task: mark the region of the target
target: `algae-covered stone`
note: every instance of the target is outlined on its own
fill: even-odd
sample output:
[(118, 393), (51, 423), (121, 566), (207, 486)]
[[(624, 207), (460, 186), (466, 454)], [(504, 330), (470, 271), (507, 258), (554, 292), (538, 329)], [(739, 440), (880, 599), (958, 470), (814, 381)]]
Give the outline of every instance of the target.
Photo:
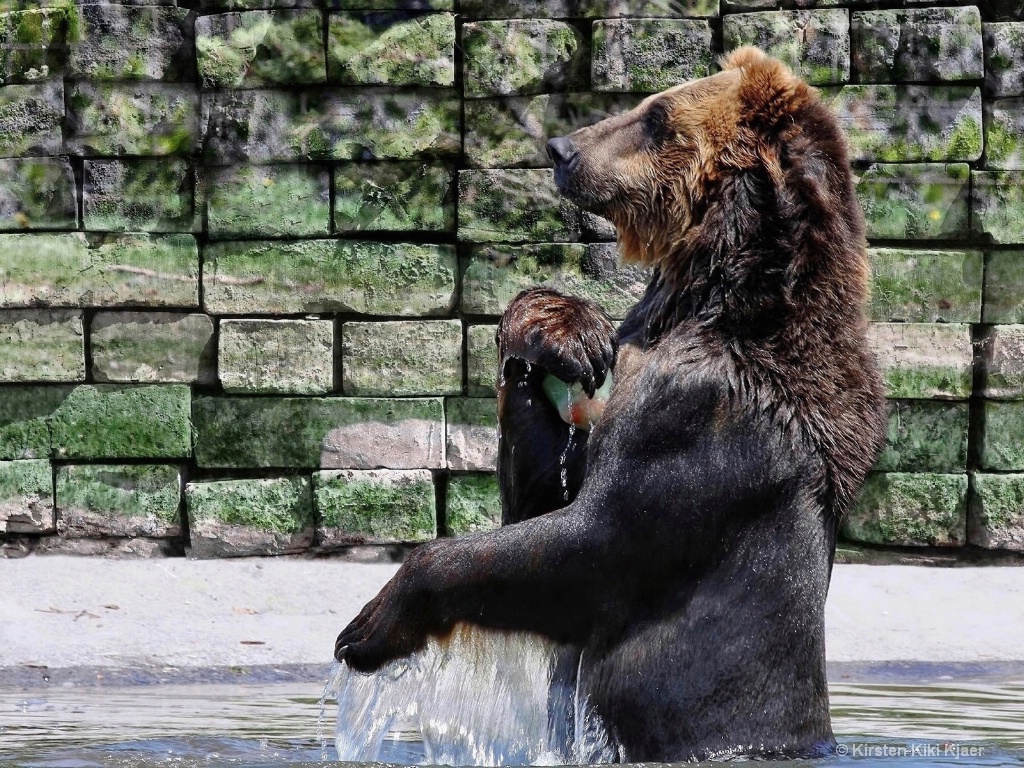
[(981, 348), (984, 368), (982, 394), (986, 398), (1024, 400), (1024, 325), (995, 325), (988, 330)]
[(311, 236), (328, 234), (330, 224), (330, 175), (327, 170), (303, 166), (238, 166), (211, 171), (208, 203), (208, 228), (212, 237), (244, 236)]
[(985, 162), (987, 167), (991, 169), (1024, 170), (1024, 98), (998, 100), (986, 104), (985, 121)]
[(970, 170), (966, 164), (933, 164), (923, 163), (918, 165), (873, 164), (858, 178), (856, 191), (864, 213), (869, 237), (892, 239), (960, 239), (967, 236), (970, 181)]
[(471, 397), (467, 398), (450, 398), (446, 399), (447, 456), (449, 469), (459, 471), (495, 471), (498, 452), (498, 432), (497, 399)]
[(876, 465), (877, 470), (909, 472), (964, 472), (967, 466), (969, 410), (967, 403), (955, 403), (920, 400), (898, 400), (889, 402), (889, 415), (885, 446)]
[(473, 246), (467, 253), (462, 272), (462, 307), (464, 312), (476, 315), (501, 315), (510, 300), (523, 290), (540, 284), (567, 294), (592, 299), (614, 318), (622, 318), (643, 295), (650, 276), (649, 272), (634, 266), (618, 266), (614, 244), (565, 244), (533, 244), (520, 246), (492, 245)]
[(183, 385), (158, 385), (133, 387), (113, 385), (84, 385), (74, 388), (60, 404), (50, 419), (52, 448), (57, 458), (111, 459), (130, 458), (175, 458), (189, 456), (191, 448), (190, 388)]
[(1024, 470), (1024, 440), (1020, 439), (1024, 432), (1024, 402), (1018, 401), (1004, 402), (986, 401), (984, 405), (984, 433), (982, 441), (981, 466), (986, 469), (1004, 471), (1017, 471)]
[(444, 456), (444, 424), (443, 405), (441, 399), (394, 399), (283, 397), (237, 398), (233, 397), (203, 397), (193, 400), (193, 416), (196, 436), (195, 457), (200, 467), (287, 467), (375, 469), (442, 468)]
[(468, 100), (465, 104), (465, 157), (471, 167), (486, 168), (547, 167), (551, 162), (545, 149), (549, 137), (569, 134), (577, 129), (630, 110), (641, 101), (642, 96), (630, 94), (584, 94), (559, 94)]
[(192, 153), (196, 148), (199, 135), (198, 125), (199, 97), (195, 86), (159, 83), (98, 83), (78, 82), (72, 87), (68, 103), (68, 151), (77, 155), (163, 155)]
[(347, 322), (342, 327), (342, 371), (344, 393), (350, 396), (397, 396), (458, 394), (462, 388), (462, 326), (459, 320), (413, 321), (372, 322)]
[(458, 536), (489, 531), (500, 527), (502, 516), (501, 500), (497, 477), (493, 474), (450, 475), (448, 482), (446, 509), (446, 531), (448, 536)]
[(0, 230), (47, 229), (74, 229), (77, 225), (77, 191), (71, 166), (65, 157), (51, 158), (15, 159), (0, 160)]
[(61, 126), (64, 116), (64, 93), (62, 80), (55, 80), (44, 83), (25, 85), (13, 85), (0, 88), (0, 156), (54, 155), (60, 153), (62, 146)]
[(983, 78), (984, 72), (981, 16), (976, 5), (954, 8), (901, 9), (853, 12), (851, 28), (853, 65), (862, 82), (918, 82), (972, 80)]
[[(460, 0), (459, 11), (469, 18), (604, 18), (634, 17), (651, 18), (717, 17), (719, 13), (719, 0)], [(376, 2), (385, 2), (388, 0), (372, 0)]]
[(517, 169), (513, 170), (467, 170), (459, 172), (459, 239), (464, 241), (487, 242), (520, 242), (525, 241), (574, 242), (580, 239), (580, 219), (578, 209), (558, 193), (551, 169)]
[(845, 83), (850, 79), (850, 31), (849, 12), (844, 9), (820, 10), (777, 11), (736, 14), (723, 17), (722, 28), (724, 48), (729, 51), (744, 45), (755, 45), (770, 55), (779, 58), (809, 83), (818, 85)]
[(315, 506), (320, 520), (317, 531), (320, 544), (326, 546), (422, 542), (435, 538), (437, 534), (434, 486), (429, 470), (335, 470), (318, 472), (315, 476)]
[(455, 0), (326, 0), (329, 8), (339, 10), (391, 10), (424, 11), (432, 10), (443, 11), (455, 11)]
[(191, 73), (193, 52), (192, 20), (187, 9), (174, 7), (138, 7), (103, 3), (76, 5), (75, 23), (69, 25), (68, 38), (69, 50), (67, 66), (72, 77), (93, 80), (123, 80), (127, 79), (172, 80), (186, 79)]
[(496, 337), (497, 325), (472, 325), (467, 330), (467, 394), (471, 397), (493, 397), (496, 393), (496, 386), (498, 374), (498, 359)]
[(988, 549), (998, 549), (1024, 552), (1024, 474), (995, 475), (978, 473), (973, 476), (974, 492), (969, 509), (968, 532), (970, 543)]
[(58, 533), (68, 537), (129, 536), (170, 537), (179, 535), (182, 529), (179, 513), (181, 491), (180, 473), (177, 466), (131, 465), (66, 465), (58, 468), (56, 486), (57, 491)]
[(87, 236), (81, 233), (62, 234), (0, 234), (0, 307), (48, 306), (62, 307), (176, 306), (198, 306), (199, 257), (195, 239), (190, 235), (155, 236), (146, 234)]
[(869, 476), (856, 506), (844, 519), (841, 530), (844, 538), (867, 543), (904, 546), (959, 546), (965, 543), (968, 482), (967, 474), (894, 473), (876, 473)]
[(337, 232), (414, 230), (423, 231), (453, 231), (455, 227), (455, 203), (456, 187), (454, 173), (451, 169), (433, 164), (405, 163), (383, 163), (370, 165), (346, 164), (335, 169), (334, 225)]
[(350, 312), (373, 315), (414, 316), (448, 314), (455, 301), (457, 263), (454, 248), (442, 245), (321, 240), (294, 242), (262, 241), (217, 243), (205, 248), (203, 267), (204, 308), (211, 313), (280, 314), (314, 312)]
[(77, 18), (73, 5), (70, 9), (54, 8), (17, 10), (0, 14), (0, 82), (11, 82), (43, 80), (60, 75), (60, 68), (65, 55), (66, 32), (69, 21)]
[(0, 533), (48, 533), (56, 529), (53, 504), (53, 479), (50, 464), (47, 460), (27, 460), (23, 461), (0, 461)]
[(986, 323), (1024, 323), (1024, 251), (994, 251), (987, 255), (985, 275), (984, 301), (981, 319)]
[(983, 32), (985, 52), (985, 84), (988, 96), (999, 97), (1024, 96), (1024, 58), (1021, 54), (1024, 49), (1024, 22), (983, 23)]
[(972, 391), (973, 350), (969, 324), (896, 323), (872, 323), (869, 332), (870, 343), (884, 375), (888, 397), (915, 399), (967, 399)]
[(204, 88), (260, 87), (264, 85), (320, 83), (326, 80), (325, 50), (323, 44), (323, 19), (319, 10), (312, 9), (238, 12), (199, 17), (195, 23), (198, 75)]
[(946, 322), (976, 323), (981, 321), (983, 258), (981, 251), (940, 251), (879, 248), (869, 250), (872, 268), (871, 317), (875, 321)]
[(580, 34), (574, 27), (562, 21), (523, 19), (510, 21), (488, 21), (465, 24), (462, 29), (462, 47), (464, 55), (464, 90), (467, 97), (539, 93), (562, 90), (584, 89), (586, 82), (587, 51)]
[(188, 483), (185, 494), (191, 541), (191, 556), (198, 558), (288, 554), (303, 551), (312, 545), (315, 527), (312, 502), (312, 485), (308, 477), (288, 477), (283, 478), (234, 480)]
[(215, 380), (215, 346), (213, 342), (213, 322), (207, 315), (165, 312), (97, 313), (91, 324), (91, 345), (94, 379), (99, 382), (173, 382), (210, 384)]
[(1024, 244), (1024, 171), (971, 171), (973, 196), (972, 228), (976, 234), (985, 237), (998, 244)]
[(70, 386), (5, 386), (0, 397), (0, 460), (44, 458), (51, 454), (48, 420), (72, 390)]
[(83, 312), (71, 310), (0, 310), (0, 382), (17, 382), (40, 381), (64, 382), (85, 380)]
[(826, 100), (836, 113), (850, 141), (851, 159), (873, 161), (951, 160), (973, 161), (980, 158), (982, 151), (982, 98), (980, 88), (940, 86), (847, 85)]
[(219, 376), (225, 392), (244, 392), (302, 394), (325, 394), (333, 389), (334, 373), (333, 351), (334, 324), (331, 320), (223, 320), (220, 324), (219, 349)]
[(711, 28), (706, 20), (632, 19), (618, 19), (593, 22), (592, 86), (595, 90), (650, 93), (660, 91), (688, 80), (700, 78), (710, 74), (713, 60)]
[(93, 230), (171, 232), (191, 232), (196, 224), (194, 206), (195, 180), (187, 160), (167, 158), (158, 159), (138, 158), (127, 160), (86, 160), (84, 164), (83, 216), (86, 229)]
[(431, 86), (452, 86), (455, 80), (455, 44), (456, 40), (455, 17), (450, 13), (413, 14), (395, 12), (386, 14), (330, 14), (327, 56), (329, 81), (348, 85)]

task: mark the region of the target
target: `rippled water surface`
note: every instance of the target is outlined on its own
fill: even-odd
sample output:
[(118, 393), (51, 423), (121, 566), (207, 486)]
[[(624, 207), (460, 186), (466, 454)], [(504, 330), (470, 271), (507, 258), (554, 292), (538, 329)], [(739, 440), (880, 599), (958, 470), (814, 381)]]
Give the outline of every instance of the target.
[[(321, 685), (280, 684), (260, 686), (143, 686), (125, 689), (89, 688), (59, 688), (42, 691), (0, 691), (0, 765), (75, 768), (169, 765), (188, 767), (213, 765), (290, 766), (330, 762), (336, 754), (320, 734), (332, 735), (335, 706), (329, 701), (325, 718), (320, 718)], [(924, 683), (888, 684), (838, 682), (831, 686), (834, 727), (843, 754), (798, 765), (855, 768), (859, 766), (1024, 766), (1024, 679), (968, 682), (950, 679)], [(419, 763), (423, 752), (415, 742), (388, 740), (380, 758), (390, 763)]]

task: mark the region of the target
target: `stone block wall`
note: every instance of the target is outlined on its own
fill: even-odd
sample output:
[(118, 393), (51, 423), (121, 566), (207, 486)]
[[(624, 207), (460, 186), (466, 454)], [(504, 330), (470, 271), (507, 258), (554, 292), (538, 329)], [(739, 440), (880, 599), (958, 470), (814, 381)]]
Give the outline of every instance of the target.
[(820, 88), (849, 133), (874, 264), (873, 337), (892, 400), (887, 448), (842, 536), (851, 542), (968, 551), (1024, 549), (1024, 5), (1021, 0), (985, 0), (979, 5), (907, 0), (906, 4), (835, 0), (144, 0), (122, 3), (0, 0), (0, 535), (5, 550), (212, 556), (328, 551), (368, 544), (403, 544), (485, 530), (497, 524), (494, 325), (508, 300), (524, 287), (542, 283), (596, 299), (619, 319), (644, 290), (644, 273), (616, 265), (613, 229), (556, 194), (544, 149), (546, 139), (635, 106), (645, 94), (716, 71), (718, 56), (741, 44), (761, 45)]

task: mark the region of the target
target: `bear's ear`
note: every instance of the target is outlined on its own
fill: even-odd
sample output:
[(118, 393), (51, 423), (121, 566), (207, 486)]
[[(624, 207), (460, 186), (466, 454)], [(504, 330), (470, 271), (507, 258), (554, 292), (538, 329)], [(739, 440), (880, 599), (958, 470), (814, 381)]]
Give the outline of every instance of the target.
[(743, 116), (748, 123), (768, 127), (778, 124), (784, 117), (793, 115), (809, 95), (808, 87), (781, 62), (768, 56), (756, 48), (745, 46), (734, 51), (721, 62), (724, 70), (738, 70), (740, 75), (739, 100), (744, 107)]

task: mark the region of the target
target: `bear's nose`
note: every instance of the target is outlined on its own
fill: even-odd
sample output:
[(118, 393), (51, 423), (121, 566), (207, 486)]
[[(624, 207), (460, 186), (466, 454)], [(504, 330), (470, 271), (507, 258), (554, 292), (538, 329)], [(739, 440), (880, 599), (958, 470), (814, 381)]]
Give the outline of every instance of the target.
[(568, 138), (564, 137), (557, 137), (550, 140), (547, 145), (547, 149), (549, 156), (556, 166), (569, 166), (578, 155), (578, 150), (574, 143)]

